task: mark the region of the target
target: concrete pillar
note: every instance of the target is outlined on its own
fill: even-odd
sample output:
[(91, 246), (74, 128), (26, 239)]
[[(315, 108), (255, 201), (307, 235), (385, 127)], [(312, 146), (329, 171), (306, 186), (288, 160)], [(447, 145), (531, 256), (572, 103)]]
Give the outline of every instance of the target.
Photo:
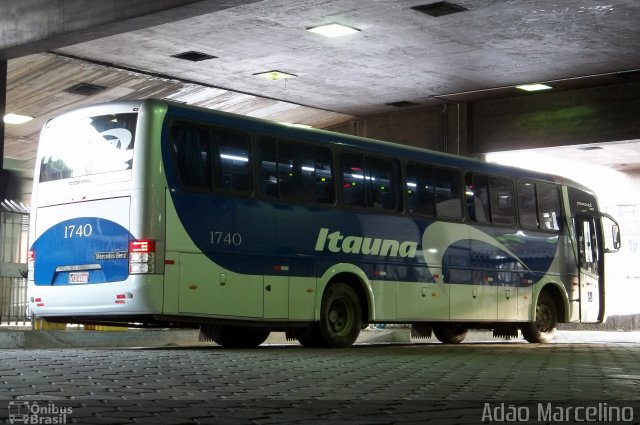
[[(7, 61), (0, 59), (0, 176), (4, 175), (3, 171), (4, 167), (4, 144), (5, 136), (4, 138), (5, 131), (4, 116), (6, 113), (6, 104), (7, 82)], [(3, 186), (0, 182), (0, 188)]]

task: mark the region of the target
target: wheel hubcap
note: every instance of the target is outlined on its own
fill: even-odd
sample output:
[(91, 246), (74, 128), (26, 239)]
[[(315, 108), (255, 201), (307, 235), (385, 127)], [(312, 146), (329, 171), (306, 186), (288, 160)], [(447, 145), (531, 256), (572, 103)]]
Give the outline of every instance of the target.
[(328, 316), (329, 324), (331, 329), (334, 333), (339, 334), (343, 333), (350, 328), (349, 326), (352, 319), (348, 305), (344, 300), (340, 299), (334, 301), (331, 306)]

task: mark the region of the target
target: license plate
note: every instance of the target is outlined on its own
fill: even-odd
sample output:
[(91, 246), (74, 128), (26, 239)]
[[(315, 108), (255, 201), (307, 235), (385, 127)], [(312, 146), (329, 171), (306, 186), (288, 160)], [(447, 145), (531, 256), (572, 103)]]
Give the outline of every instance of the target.
[(89, 272), (71, 272), (73, 273), (69, 273), (69, 284), (79, 284), (88, 283), (89, 279)]

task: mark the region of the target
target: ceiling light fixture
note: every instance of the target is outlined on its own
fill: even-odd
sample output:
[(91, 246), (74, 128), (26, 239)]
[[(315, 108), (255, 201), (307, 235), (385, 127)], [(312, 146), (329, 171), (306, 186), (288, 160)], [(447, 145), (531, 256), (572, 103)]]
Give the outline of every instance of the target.
[(326, 37), (333, 38), (343, 36), (360, 32), (360, 30), (355, 28), (350, 27), (335, 23), (324, 25), (315, 27), (307, 28), (307, 31), (322, 35)]
[(548, 90), (554, 88), (550, 86), (545, 84), (537, 83), (532, 83), (530, 84), (526, 84), (515, 86), (515, 88), (529, 92), (541, 91), (546, 90)]
[(274, 81), (279, 80), (283, 80), (295, 78), (297, 77), (297, 75), (283, 72), (281, 71), (274, 70), (270, 71), (252, 74), (256, 76), (270, 80)]
[(212, 59), (216, 59), (219, 57), (196, 51), (189, 51), (176, 54), (171, 56), (173, 57), (189, 61), (197, 62)]
[(5, 124), (22, 124), (30, 121), (34, 119), (34, 117), (22, 115), (11, 113), (5, 115), (3, 119)]
[(445, 1), (442, 1), (429, 4), (417, 6), (410, 8), (419, 12), (424, 13), (433, 17), (439, 17), (451, 14), (467, 11), (465, 7)]
[(419, 106), (419, 103), (414, 102), (410, 101), (397, 101), (395, 102), (385, 103), (385, 105), (394, 107), (399, 108), (411, 107), (415, 106)]
[(76, 94), (86, 96), (92, 96), (107, 89), (107, 87), (89, 83), (83, 83), (79, 83), (75, 85), (64, 90), (62, 90), (69, 93)]

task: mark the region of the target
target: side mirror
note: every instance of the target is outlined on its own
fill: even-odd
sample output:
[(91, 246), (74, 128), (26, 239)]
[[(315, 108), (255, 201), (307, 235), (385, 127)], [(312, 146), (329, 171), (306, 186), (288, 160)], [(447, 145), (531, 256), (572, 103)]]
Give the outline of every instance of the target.
[(620, 229), (618, 224), (616, 220), (610, 215), (605, 213), (601, 213), (602, 217), (605, 218), (611, 222), (611, 240), (607, 236), (605, 243), (605, 253), (613, 253), (618, 252), (621, 247), (621, 242)]
[(620, 249), (621, 245), (621, 240), (619, 226), (615, 223), (612, 227), (612, 234), (613, 244), (614, 248), (616, 251)]

